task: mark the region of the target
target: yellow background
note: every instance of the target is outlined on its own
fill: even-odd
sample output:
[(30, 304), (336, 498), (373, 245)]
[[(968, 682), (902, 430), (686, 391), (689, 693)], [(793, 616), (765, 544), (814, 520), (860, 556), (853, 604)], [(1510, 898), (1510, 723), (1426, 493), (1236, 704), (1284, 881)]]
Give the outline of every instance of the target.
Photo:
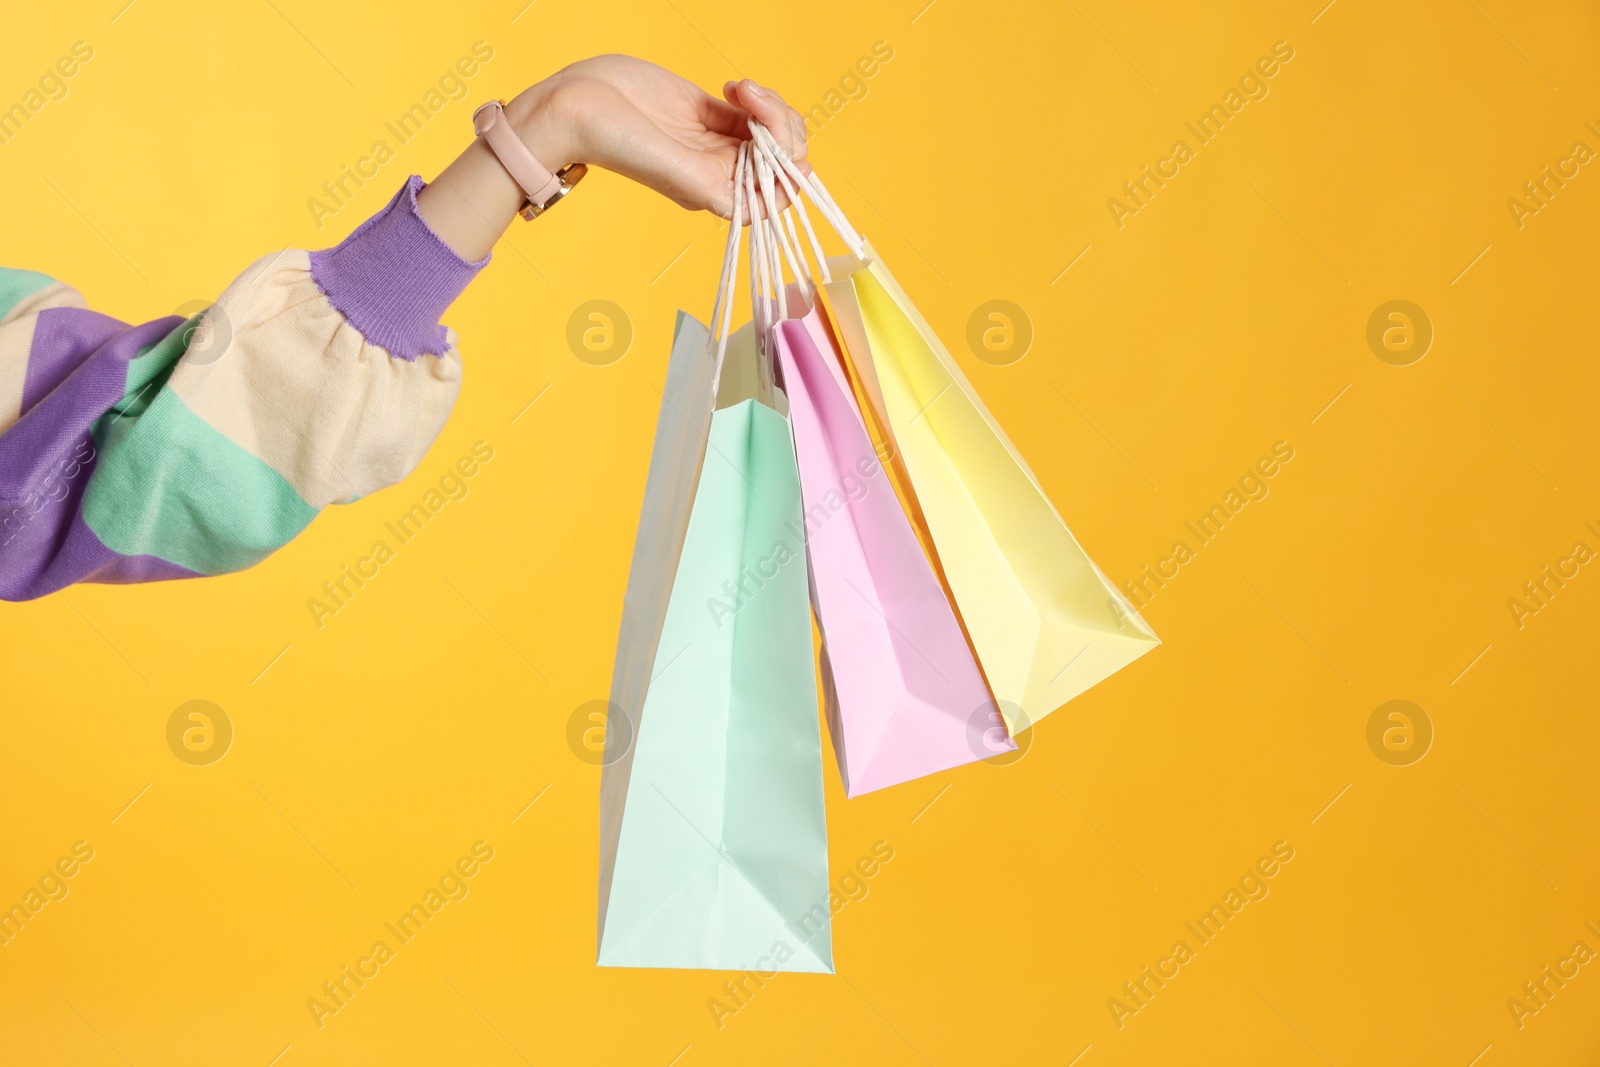
[[(835, 919), (836, 976), (779, 975), (718, 1029), (707, 1006), (726, 974), (600, 970), (593, 965), (598, 774), (565, 741), (572, 710), (605, 694), (675, 308), (707, 315), (722, 243), (716, 222), (600, 172), (545, 220), (517, 227), (449, 316), (469, 368), (457, 412), (414, 478), (326, 516), (274, 558), (237, 577), (132, 588), (86, 587), (1, 610), (0, 902), (11, 903), (79, 839), (96, 855), (0, 956), (0, 1061), (22, 1064), (674, 1063), (1409, 1064), (1584, 1064), (1600, 1054), (1600, 964), (1590, 963), (1519, 1030), (1505, 1002), (1600, 924), (1595, 707), (1600, 578), (1591, 563), (1519, 630), (1505, 603), (1600, 521), (1593, 292), (1600, 183), (1592, 163), (1519, 230), (1505, 202), (1600, 125), (1600, 15), (1585, 3), (1183, 4), (901, 2), (774, 5), (688, 0), (411, 5), (250, 0), (230, 5), (13, 4), (0, 45), (0, 102), (9, 105), (80, 38), (96, 55), (0, 154), (4, 262), (71, 280), (98, 310), (139, 321), (212, 296), (258, 255), (334, 243), (416, 172), (431, 176), (466, 143), (470, 110), (590, 53), (641, 54), (712, 88), (744, 72), (808, 109), (881, 39), (895, 55), (816, 136), (812, 159), (962, 363), (1091, 555), (1118, 583), (1156, 560), (1278, 440), (1296, 456), (1145, 611), (1165, 645), (1044, 722), (1020, 763), (974, 767), (847, 802), (827, 769), (833, 879), (882, 839), (896, 854)], [(481, 38), (496, 56), (351, 205), (318, 231), (304, 203)], [(470, 888), (319, 1031), (305, 1004), (479, 839), (496, 850)], [(496, 458), (320, 632), (305, 604), (480, 438)], [(1296, 850), (1271, 887), (1119, 1030), (1106, 1005), (1280, 839)], [(1120, 231), (1105, 204), (1280, 39), (1296, 53), (1252, 102)], [(1391, 298), (1417, 302), (1436, 329), (1427, 357), (1406, 368), (1380, 362), (1364, 341), (1368, 314)], [(591, 299), (614, 300), (632, 318), (633, 347), (610, 367), (582, 363), (565, 344), (568, 314)], [(994, 298), (1024, 307), (1036, 339), (1013, 366), (982, 364), (962, 342), (972, 309)], [(166, 747), (167, 717), (191, 698), (217, 702), (237, 733), (220, 763), (189, 767)], [(1424, 708), (1436, 737), (1420, 763), (1392, 767), (1367, 747), (1367, 718), (1391, 698)]]

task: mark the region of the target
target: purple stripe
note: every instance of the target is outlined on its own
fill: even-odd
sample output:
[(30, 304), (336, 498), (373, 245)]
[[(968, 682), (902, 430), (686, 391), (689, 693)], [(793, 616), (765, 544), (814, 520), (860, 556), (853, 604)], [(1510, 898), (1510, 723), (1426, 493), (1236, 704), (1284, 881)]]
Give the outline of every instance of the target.
[(26, 376), (21, 401), (21, 411), (28, 412), (84, 362), (85, 354), (94, 352), (118, 334), (128, 329), (127, 324), (105, 315), (79, 308), (51, 308), (38, 313), (32, 344), (26, 367)]

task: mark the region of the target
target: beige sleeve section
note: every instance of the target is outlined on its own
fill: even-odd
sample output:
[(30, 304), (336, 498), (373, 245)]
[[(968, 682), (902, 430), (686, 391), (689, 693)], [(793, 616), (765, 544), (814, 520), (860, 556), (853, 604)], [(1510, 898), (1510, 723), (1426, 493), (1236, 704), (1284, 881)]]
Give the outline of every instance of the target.
[(0, 323), (0, 434), (12, 426), (21, 417), (21, 404), (38, 313), (46, 309), (60, 307), (85, 308), (85, 301), (76, 290), (61, 282), (53, 282), (43, 289), (23, 299), (8, 311)]
[(216, 430), (284, 476), (305, 502), (318, 509), (400, 482), (418, 464), (447, 419), (460, 386), (461, 359), (453, 347), (442, 357), (427, 355), (406, 362), (371, 344), (334, 309), (312, 280), (307, 252), (292, 249), (256, 262), (229, 287), (206, 315), (168, 384), (188, 408)]

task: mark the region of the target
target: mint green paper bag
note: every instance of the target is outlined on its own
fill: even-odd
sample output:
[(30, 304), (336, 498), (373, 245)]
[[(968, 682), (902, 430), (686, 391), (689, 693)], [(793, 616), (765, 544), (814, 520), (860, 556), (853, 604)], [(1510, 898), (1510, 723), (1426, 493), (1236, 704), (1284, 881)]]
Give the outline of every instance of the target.
[[(610, 714), (628, 721), (608, 726), (602, 779), (598, 960), (599, 965), (833, 973), (820, 736), (799, 480), (786, 407), (748, 325), (728, 340), (725, 370), (706, 327), (679, 313), (627, 592), (613, 680)], [(737, 220), (728, 255), (737, 258)]]

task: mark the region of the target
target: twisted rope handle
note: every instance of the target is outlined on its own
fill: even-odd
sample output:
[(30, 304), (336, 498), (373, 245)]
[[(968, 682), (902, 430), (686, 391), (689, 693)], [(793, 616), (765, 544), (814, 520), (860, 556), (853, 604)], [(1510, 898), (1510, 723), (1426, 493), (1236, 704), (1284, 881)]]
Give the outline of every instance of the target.
[[(733, 182), (733, 202), (724, 259), (712, 311), (712, 336), (717, 340), (712, 391), (716, 391), (724, 365), (733, 312), (733, 280), (742, 246), (742, 231), (748, 218), (750, 233), (748, 278), (757, 345), (759, 381), (768, 396), (773, 376), (769, 334), (777, 322), (787, 317), (787, 299), (783, 266), (813, 300), (818, 286), (793, 218), (797, 214), (824, 283), (833, 281), (820, 241), (805, 204), (807, 196), (857, 259), (866, 258), (865, 242), (853, 228), (815, 173), (804, 175), (766, 127), (753, 120), (748, 124), (753, 137), (739, 146)], [(780, 212), (776, 206), (778, 184), (782, 186), (790, 204)], [(766, 217), (757, 218), (758, 201)]]
[(732, 283), (740, 251), (744, 211), (748, 204), (745, 195), (745, 183), (750, 155), (750, 142), (741, 144), (736, 163), (733, 202), (729, 223), (729, 233), (722, 267), (711, 316), (712, 336), (718, 340), (712, 377), (712, 393), (716, 393), (725, 359), (727, 340), (731, 330), (733, 303)]
[[(810, 176), (802, 173), (767, 128), (752, 119), (749, 123), (755, 148), (809, 196), (822, 214), (845, 242), (851, 252), (859, 259), (865, 259), (865, 242), (850, 224), (814, 171)], [(807, 231), (816, 247), (815, 235), (808, 224)], [(802, 207), (802, 223), (809, 223)], [(792, 200), (799, 204), (799, 198), (791, 196)], [(785, 182), (786, 192), (790, 191), (790, 186)]]

